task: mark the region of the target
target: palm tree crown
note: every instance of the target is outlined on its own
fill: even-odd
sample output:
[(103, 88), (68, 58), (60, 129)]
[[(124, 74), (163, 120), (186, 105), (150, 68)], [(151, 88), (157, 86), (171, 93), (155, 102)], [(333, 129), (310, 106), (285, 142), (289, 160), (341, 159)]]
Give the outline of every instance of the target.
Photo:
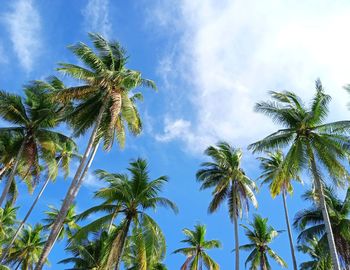
[(76, 136), (82, 134), (94, 124), (98, 115), (100, 108), (104, 107), (103, 111), (104, 115), (100, 127), (99, 137), (103, 137), (106, 149), (111, 149), (115, 137), (122, 147), (125, 141), (125, 133), (124, 122), (126, 123), (131, 133), (136, 134), (140, 133), (142, 127), (138, 112), (134, 102), (138, 99), (142, 99), (142, 93), (131, 95), (131, 91), (136, 88), (141, 86), (156, 88), (154, 83), (147, 79), (142, 78), (141, 73), (126, 67), (127, 61), (127, 57), (125, 51), (118, 42), (109, 42), (99, 35), (90, 33), (89, 36), (95, 48), (95, 51), (83, 43), (79, 43), (70, 47), (73, 53), (87, 66), (83, 67), (71, 64), (61, 63), (58, 70), (65, 74), (85, 83), (84, 85), (68, 88), (58, 93), (57, 98), (64, 101), (75, 99), (81, 101), (68, 118), (68, 119), (75, 131)]
[(277, 231), (272, 227), (267, 224), (268, 220), (267, 218), (263, 218), (259, 215), (255, 215), (253, 222), (250, 223), (251, 228), (244, 225), (240, 225), (246, 229), (246, 235), (251, 243), (244, 245), (240, 246), (240, 249), (243, 250), (251, 251), (246, 261), (246, 266), (249, 262), (251, 265), (250, 269), (255, 270), (260, 268), (260, 270), (267, 270), (271, 269), (268, 257), (269, 256), (279, 264), (283, 267), (287, 267), (287, 265), (281, 257), (274, 251), (268, 246), (278, 235), (282, 231)]
[(161, 230), (151, 216), (146, 212), (151, 209), (155, 210), (158, 206), (169, 207), (176, 212), (178, 211), (176, 205), (166, 198), (158, 196), (167, 180), (167, 176), (162, 176), (154, 180), (150, 180), (148, 170), (148, 166), (146, 160), (140, 159), (131, 162), (129, 167), (130, 177), (126, 174), (113, 174), (103, 171), (98, 171), (97, 174), (103, 179), (108, 182), (109, 186), (96, 192), (95, 197), (102, 199), (104, 202), (97, 207), (92, 207), (77, 217), (80, 219), (84, 219), (92, 213), (102, 211), (107, 213), (107, 215), (80, 229), (74, 237), (78, 239), (86, 236), (89, 232), (102, 227), (116, 218), (116, 214), (120, 215), (121, 220), (120, 224), (110, 232), (114, 235), (110, 254), (109, 255), (106, 264), (107, 270), (114, 265), (119, 265), (121, 258), (122, 251), (124, 248), (127, 236), (132, 226), (136, 227), (140, 226), (143, 228), (151, 228), (151, 231), (160, 233)]
[(206, 226), (199, 224), (195, 226), (194, 230), (184, 229), (183, 232), (185, 234), (186, 238), (180, 242), (187, 243), (188, 247), (177, 249), (172, 253), (179, 253), (184, 254), (187, 258), (181, 268), (181, 270), (185, 270), (189, 269), (194, 270), (199, 270), (203, 268), (203, 263), (207, 269), (212, 270), (216, 270), (220, 269), (219, 265), (207, 254), (207, 250), (215, 248), (221, 248), (221, 243), (217, 240), (205, 240), (206, 232)]
[(27, 226), (22, 232), (20, 236), (14, 244), (13, 248), (11, 248), (9, 256), (6, 258), (6, 262), (14, 266), (21, 266), (21, 269), (25, 270), (34, 268), (34, 264), (37, 263), (40, 254), (44, 245), (44, 240), (42, 234), (43, 227), (39, 223), (32, 228), (31, 226)]
[[(332, 187), (327, 186), (324, 188), (327, 205), (336, 245), (342, 265), (345, 266), (350, 265), (350, 234), (349, 230), (350, 226), (350, 188), (349, 188), (343, 201), (338, 198), (335, 191)], [(303, 196), (304, 199), (312, 202), (312, 206), (304, 210), (299, 211), (296, 215), (294, 221), (294, 225), (300, 232), (298, 239), (299, 242), (304, 243), (311, 240), (315, 237), (320, 237), (319, 242), (327, 248), (327, 240), (325, 226), (322, 216), (322, 213), (318, 206), (317, 195), (312, 190), (308, 190)]]
[(309, 261), (304, 262), (300, 264), (300, 270), (327, 270), (332, 269), (332, 260), (328, 250), (327, 246), (324, 245), (324, 243), (320, 243), (318, 238), (315, 235), (312, 239), (308, 239), (307, 241), (302, 244), (298, 246), (298, 251), (307, 254), (311, 257), (311, 260)]
[(26, 168), (27, 174), (34, 175), (38, 178), (40, 171), (39, 160), (40, 158), (47, 163), (51, 163), (56, 151), (58, 142), (71, 140), (67, 136), (53, 130), (59, 123), (62, 119), (61, 117), (65, 112), (64, 107), (61, 103), (52, 101), (51, 96), (52, 91), (46, 85), (51, 85), (50, 82), (44, 83), (35, 81), (25, 86), (25, 101), (21, 96), (0, 91), (0, 116), (5, 120), (9, 122), (13, 126), (6, 128), (2, 128), (0, 132), (6, 132), (19, 133), (22, 141), (18, 142), (20, 146), (16, 154), (15, 163), (12, 168), (12, 172), (1, 196), (0, 203), (1, 204), (9, 191), (14, 176), (17, 171), (20, 162)]
[(300, 98), (295, 94), (289, 91), (279, 92), (271, 92), (272, 101), (263, 102), (256, 104), (256, 110), (265, 114), (270, 117), (277, 123), (284, 127), (259, 141), (250, 145), (249, 148), (256, 152), (273, 150), (277, 148), (290, 147), (286, 155), (284, 163), (284, 169), (298, 172), (302, 169), (307, 168), (313, 177), (313, 183), (320, 199), (319, 203), (326, 226), (328, 242), (332, 256), (333, 263), (336, 270), (340, 270), (339, 262), (323, 191), (323, 186), (322, 173), (324, 170), (337, 185), (344, 185), (349, 176), (347, 170), (344, 166), (343, 162), (349, 155), (349, 138), (348, 133), (350, 129), (350, 121), (341, 121), (328, 123), (324, 123), (326, 117), (328, 113), (328, 105), (330, 101), (330, 96), (325, 93), (320, 80), (316, 80), (316, 93), (309, 107), (304, 105)]
[(211, 146), (206, 149), (205, 154), (209, 156), (212, 160), (212, 161), (202, 163), (202, 169), (198, 170), (196, 175), (198, 181), (202, 182), (201, 189), (214, 188), (213, 193), (213, 198), (209, 205), (208, 211), (211, 213), (217, 210), (222, 203), (227, 200), (229, 215), (234, 224), (235, 250), (235, 269), (240, 270), (239, 263), (239, 248), (238, 225), (238, 217), (241, 217), (243, 210), (249, 211), (249, 201), (257, 208), (257, 201), (253, 192), (257, 189), (255, 183), (248, 177), (240, 166), (242, 155), (242, 151), (238, 149), (235, 149), (225, 142), (220, 142), (215, 146)]

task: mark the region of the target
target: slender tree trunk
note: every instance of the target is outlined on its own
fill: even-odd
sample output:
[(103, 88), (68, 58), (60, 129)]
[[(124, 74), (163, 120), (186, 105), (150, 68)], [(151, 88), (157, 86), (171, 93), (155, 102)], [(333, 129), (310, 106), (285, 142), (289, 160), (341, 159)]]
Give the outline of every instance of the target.
[(50, 251), (49, 249), (49, 253), (50, 253), (53, 247), (56, 243), (63, 229), (63, 225), (61, 228), (61, 229), (57, 235), (53, 242), (53, 246), (52, 244)]
[(295, 254), (294, 246), (293, 241), (292, 233), (289, 218), (287, 205), (286, 198), (286, 192), (284, 189), (282, 193), (284, 209), (286, 222), (288, 234), (290, 246), (292, 258), (293, 264), (293, 268), (294, 270), (298, 270), (297, 265)]
[(113, 213), (111, 220), (108, 227), (108, 234), (109, 234), (113, 226), (114, 220), (115, 219), (118, 212), (118, 208), (116, 208), (116, 209)]
[(120, 263), (125, 243), (126, 239), (130, 226), (132, 218), (131, 217), (127, 217), (125, 223), (118, 233), (117, 234), (116, 238), (113, 240), (110, 253), (108, 256), (106, 266), (106, 270), (110, 270), (114, 269), (119, 270)]
[(69, 208), (72, 203), (77, 195), (79, 190), (82, 183), (81, 175), (86, 162), (94, 146), (97, 135), (98, 129), (101, 123), (102, 119), (106, 106), (106, 102), (104, 102), (99, 111), (94, 128), (92, 132), (86, 149), (80, 164), (72, 181), (57, 217), (53, 226), (51, 232), (45, 245), (39, 260), (34, 270), (40, 270), (43, 268), (44, 264), (47, 259), (56, 238), (59, 233), (67, 214)]
[(235, 246), (235, 268), (236, 270), (240, 270), (239, 267), (240, 264), (239, 259), (239, 239), (238, 226), (238, 222), (237, 209), (235, 189), (232, 186), (232, 190), (233, 208), (233, 216), (234, 228)]
[(327, 235), (327, 238), (333, 265), (333, 270), (341, 270), (337, 251), (331, 226), (331, 224), (328, 212), (324, 194), (322, 184), (316, 164), (314, 155), (312, 150), (310, 146), (308, 144), (308, 151), (309, 153), (312, 172), (314, 179), (316, 191), (319, 198), (319, 207), (321, 208), (326, 231)]
[(17, 154), (15, 162), (10, 174), (7, 182), (1, 195), (0, 200), (0, 207), (1, 207), (10, 189), (12, 182), (13, 181), (19, 164), (22, 154), (23, 153), (26, 140), (27, 139), (24, 139), (20, 148)]
[(263, 270), (267, 270), (266, 268), (266, 264), (265, 257), (263, 252), (261, 252), (260, 259), (260, 269)]
[[(26, 214), (24, 218), (21, 222), (14, 235), (12, 238), (11, 242), (10, 242), (5, 251), (4, 251), (0, 261), (3, 261), (6, 257), (10, 249), (17, 238), (22, 229), (33, 210), (37, 203), (41, 197), (51, 179), (51, 176), (48, 170), (48, 176), (45, 181), (41, 189), (37, 195), (31, 206)], [(60, 163), (62, 159), (63, 158), (59, 159), (57, 166), (59, 166)]]
[(98, 149), (100, 142), (99, 140), (94, 147), (91, 154), (89, 159), (83, 171), (79, 180), (79, 184), (81, 185), (85, 178), (89, 170), (94, 159)]
[(7, 164), (6, 163), (2, 169), (1, 167), (0, 174), (0, 180), (2, 177), (9, 168), (11, 167), (14, 160), (12, 158)]

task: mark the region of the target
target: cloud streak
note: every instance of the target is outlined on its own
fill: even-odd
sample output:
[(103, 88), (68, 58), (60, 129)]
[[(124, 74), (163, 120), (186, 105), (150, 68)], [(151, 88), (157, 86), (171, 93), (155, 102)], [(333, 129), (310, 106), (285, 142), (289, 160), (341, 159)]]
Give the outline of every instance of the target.
[(92, 32), (97, 32), (107, 37), (109, 36), (111, 31), (112, 25), (109, 16), (109, 1), (107, 0), (89, 0), (86, 6), (83, 10), (82, 13), (85, 19), (85, 26), (87, 31)]
[[(267, 98), (267, 90), (293, 90), (304, 99), (310, 98), (314, 92), (314, 80), (320, 77), (327, 91), (333, 98), (330, 118), (335, 119), (344, 118), (348, 113), (346, 105), (348, 97), (342, 86), (350, 81), (348, 71), (350, 39), (347, 33), (350, 22), (350, 4), (346, 1), (339, 1), (336, 6), (326, 1), (321, 5), (316, 1), (311, 1), (295, 3), (286, 1), (224, 1), (220, 4), (212, 0), (172, 1), (179, 13), (173, 18), (178, 28), (176, 33), (182, 33), (174, 44), (176, 52), (175, 57), (166, 63), (172, 63), (174, 68), (166, 66), (172, 73), (177, 72), (176, 79), (170, 80), (168, 74), (164, 68), (166, 86), (172, 84), (173, 89), (178, 84), (179, 72), (189, 74), (181, 81), (187, 86), (190, 104), (194, 107), (190, 112), (180, 108), (184, 114), (190, 115), (189, 119), (178, 117), (179, 113), (169, 112), (164, 120), (164, 132), (155, 136), (159, 141), (181, 140), (187, 149), (196, 152), (201, 151), (209, 144), (221, 139), (227, 140), (236, 145), (244, 146), (266, 135), (276, 128), (269, 119), (254, 112), (253, 107), (256, 102)], [(181, 65), (181, 71), (175, 68)], [(158, 12), (162, 4), (158, 4)], [(182, 23), (179, 25), (179, 15)]]
[(31, 0), (18, 0), (11, 5), (11, 10), (3, 15), (5, 24), (10, 34), (10, 38), (13, 45), (13, 48), (17, 56), (18, 60), (20, 64), (27, 72), (31, 71), (34, 65), (36, 60), (40, 54), (40, 50), (42, 49), (41, 30), (41, 19), (40, 15)]

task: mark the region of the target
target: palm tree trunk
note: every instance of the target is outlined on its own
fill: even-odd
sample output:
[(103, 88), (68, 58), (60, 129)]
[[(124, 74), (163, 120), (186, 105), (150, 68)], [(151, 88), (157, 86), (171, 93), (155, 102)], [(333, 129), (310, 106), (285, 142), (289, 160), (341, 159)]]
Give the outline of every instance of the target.
[(234, 231), (235, 243), (235, 268), (236, 270), (240, 270), (239, 267), (239, 240), (238, 225), (237, 206), (236, 201), (236, 197), (235, 199), (236, 194), (235, 190), (232, 186), (233, 212)]
[(26, 140), (24, 139), (20, 148), (17, 154), (16, 159), (16, 160), (9, 176), (8, 180), (2, 193), (0, 199), (0, 207), (1, 207), (10, 189), (12, 182), (13, 181), (19, 164), (22, 154), (23, 153)]
[(77, 195), (79, 190), (82, 183), (81, 175), (86, 162), (90, 154), (93, 149), (97, 135), (98, 129), (101, 123), (104, 111), (108, 103), (104, 102), (103, 103), (98, 114), (94, 128), (92, 132), (86, 149), (82, 159), (66, 195), (59, 212), (47, 241), (46, 242), (39, 260), (34, 270), (40, 270), (43, 268), (44, 264), (47, 259), (56, 238), (59, 233), (67, 214), (69, 208), (72, 203)]
[(63, 227), (61, 227), (61, 229), (57, 235), (53, 242), (53, 244), (50, 250), (49, 249), (49, 253), (50, 253), (53, 247), (57, 241), (63, 229)]
[(113, 213), (111, 220), (108, 227), (108, 234), (109, 234), (112, 228), (114, 222), (114, 218), (115, 219), (118, 212), (118, 208), (116, 208), (116, 209)]
[(326, 203), (322, 185), (318, 169), (317, 168), (314, 155), (310, 145), (308, 145), (308, 149), (311, 166), (311, 168), (314, 179), (316, 191), (319, 198), (319, 206), (321, 209), (325, 226), (327, 237), (329, 247), (332, 259), (333, 266), (333, 270), (341, 270), (337, 251), (332, 230)]
[[(0, 262), (4, 260), (6, 257), (9, 251), (19, 234), (26, 222), (33, 210), (37, 203), (41, 197), (51, 179), (51, 176), (49, 172), (48, 171), (48, 176), (46, 180), (41, 189), (37, 195), (30, 208), (27, 212), (24, 218), (21, 222), (14, 235), (12, 238), (11, 242), (9, 244), (1, 257)], [(63, 158), (60, 158), (57, 164), (58, 167), (62, 159)]]
[(106, 266), (106, 270), (109, 270), (114, 269), (119, 270), (120, 263), (125, 243), (126, 239), (130, 226), (132, 218), (131, 217), (127, 217), (125, 223), (118, 233), (117, 234), (116, 238), (113, 240), (110, 253), (108, 256)]
[(263, 252), (261, 252), (260, 259), (260, 269), (263, 270), (267, 270), (266, 264), (265, 257)]
[(286, 222), (288, 234), (290, 246), (292, 258), (293, 264), (293, 268), (294, 270), (298, 270), (297, 265), (295, 254), (294, 246), (293, 241), (291, 228), (289, 218), (287, 205), (286, 198), (286, 192), (284, 189), (282, 193), (284, 209)]
[(95, 145), (93, 149), (89, 159), (83, 171), (79, 180), (79, 184), (83, 184), (82, 183), (86, 176), (90, 168), (96, 154), (100, 143), (100, 141), (98, 141)]
[(4, 166), (0, 171), (0, 180), (2, 177), (5, 173), (11, 166), (14, 160), (12, 158), (8, 163), (4, 165)]

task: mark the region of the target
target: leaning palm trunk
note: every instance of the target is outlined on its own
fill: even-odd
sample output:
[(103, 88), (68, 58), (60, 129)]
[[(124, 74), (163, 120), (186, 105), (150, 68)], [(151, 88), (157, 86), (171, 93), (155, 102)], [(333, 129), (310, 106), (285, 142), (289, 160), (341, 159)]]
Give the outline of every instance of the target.
[(25, 147), (26, 140), (24, 139), (20, 148), (17, 154), (16, 159), (16, 160), (10, 174), (7, 182), (1, 195), (0, 200), (0, 207), (1, 207), (5, 199), (6, 198), (11, 187), (12, 182), (14, 179), (19, 163)]
[(4, 174), (5, 174), (8, 169), (10, 169), (14, 160), (12, 158), (8, 163), (4, 165), (4, 166), (0, 171), (0, 180)]
[(108, 227), (108, 232), (109, 234), (113, 226), (114, 222), (115, 219), (118, 213), (118, 208), (115, 208), (117, 209), (113, 212), (113, 216), (112, 214), (111, 220)]
[(111, 250), (108, 256), (105, 269), (108, 270), (113, 270), (111, 269), (119, 270), (120, 263), (125, 243), (131, 222), (131, 218), (127, 217), (125, 223), (117, 234), (116, 238), (114, 239), (112, 243)]
[[(37, 195), (30, 208), (24, 218), (21, 222), (14, 235), (11, 241), (1, 257), (0, 262), (2, 262), (7, 255), (10, 249), (17, 238), (22, 229), (37, 203), (41, 197), (51, 179), (51, 175), (49, 172), (46, 180), (41, 189)], [(58, 167), (61, 162), (62, 158), (60, 158), (57, 164)]]
[(233, 212), (234, 232), (235, 242), (235, 268), (236, 270), (240, 270), (239, 267), (239, 243), (238, 224), (238, 218), (237, 207), (235, 190), (232, 186), (232, 190)]
[[(79, 180), (79, 183), (81, 183), (84, 179), (89, 169), (96, 154), (98, 148), (99, 142), (94, 146), (94, 147), (91, 154), (87, 164), (85, 167)], [(63, 229), (63, 225), (61, 228), (61, 229), (54, 240), (50, 250), (49, 249), (49, 253), (50, 253), (53, 247), (57, 241)]]
[(293, 241), (291, 228), (289, 218), (287, 205), (286, 198), (286, 192), (284, 189), (282, 193), (284, 209), (286, 222), (288, 234), (290, 246), (292, 258), (293, 264), (293, 268), (294, 270), (298, 270), (297, 265), (295, 254), (294, 246)]
[(69, 188), (60, 210), (51, 230), (51, 232), (45, 245), (39, 260), (34, 270), (41, 270), (43, 267), (53, 246), (55, 240), (60, 231), (67, 214), (68, 210), (70, 206), (73, 202), (78, 192), (83, 181), (80, 181), (82, 172), (86, 162), (94, 146), (98, 131), (106, 106), (106, 102), (104, 101), (101, 107), (98, 115), (96, 121), (94, 128), (92, 132), (86, 149), (80, 164)]
[(333, 270), (341, 270), (339, 260), (332, 230), (328, 212), (324, 194), (322, 185), (318, 170), (316, 164), (314, 155), (312, 150), (310, 146), (308, 146), (308, 150), (310, 157), (311, 168), (314, 179), (315, 188), (316, 190), (319, 202), (319, 206), (321, 209), (326, 231), (328, 243), (332, 260), (333, 266)]

